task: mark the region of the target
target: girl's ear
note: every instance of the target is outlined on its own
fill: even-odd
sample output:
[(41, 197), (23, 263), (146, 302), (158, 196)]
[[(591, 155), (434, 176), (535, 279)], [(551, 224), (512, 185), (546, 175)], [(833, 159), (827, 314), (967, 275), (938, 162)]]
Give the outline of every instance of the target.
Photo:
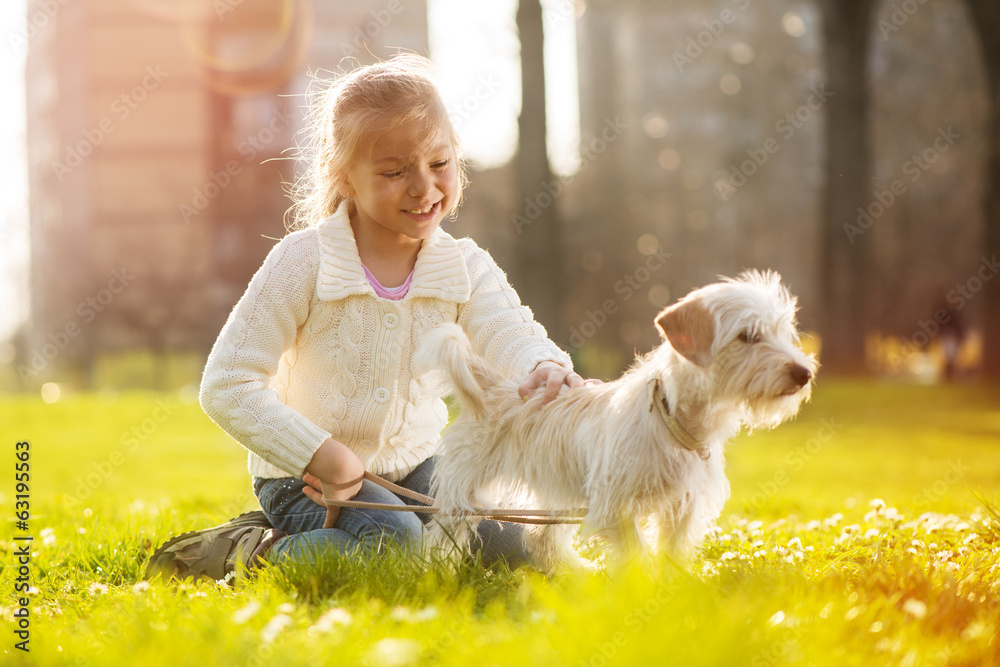
[(346, 199), (351, 199), (355, 193), (346, 174), (340, 174), (336, 179), (336, 189), (338, 193)]

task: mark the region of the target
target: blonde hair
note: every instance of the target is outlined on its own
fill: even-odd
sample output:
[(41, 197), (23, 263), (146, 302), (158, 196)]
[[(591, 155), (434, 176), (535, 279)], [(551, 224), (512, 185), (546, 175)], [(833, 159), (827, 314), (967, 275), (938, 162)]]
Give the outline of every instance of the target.
[(316, 78), (307, 94), (306, 132), (308, 142), (299, 146), (297, 155), (302, 168), (288, 192), (293, 199), (291, 229), (300, 229), (315, 225), (333, 214), (346, 198), (339, 190), (343, 176), (352, 162), (360, 157), (365, 144), (372, 145), (380, 134), (398, 125), (418, 122), (426, 126), (428, 143), (444, 136), (452, 147), (458, 173), (458, 186), (454, 204), (446, 213), (452, 215), (457, 211), (467, 179), (456, 132), (447, 114), (439, 93), (431, 78), (431, 62), (425, 58), (414, 54), (399, 54), (385, 61), (359, 68), (329, 81)]

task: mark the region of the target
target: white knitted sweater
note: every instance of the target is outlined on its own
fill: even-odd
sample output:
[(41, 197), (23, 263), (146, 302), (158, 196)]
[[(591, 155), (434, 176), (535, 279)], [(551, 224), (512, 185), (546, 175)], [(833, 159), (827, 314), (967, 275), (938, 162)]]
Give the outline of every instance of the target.
[(250, 451), (248, 469), (255, 477), (301, 476), (319, 445), (331, 436), (351, 448), (370, 471), (397, 481), (435, 452), (448, 413), (441, 397), (447, 393), (438, 372), (418, 374), (411, 364), (414, 352), (427, 331), (444, 322), (458, 322), (469, 335), (474, 351), (510, 379), (524, 379), (539, 362), (551, 360), (571, 369), (570, 358), (548, 339), (487, 252), (468, 239), (457, 240), (440, 229), (420, 247), (409, 292), (400, 302), (378, 298), (365, 276), (344, 206), (318, 226), (288, 235), (273, 248), (230, 315), (208, 359), (201, 386), (201, 405), (210, 418)]

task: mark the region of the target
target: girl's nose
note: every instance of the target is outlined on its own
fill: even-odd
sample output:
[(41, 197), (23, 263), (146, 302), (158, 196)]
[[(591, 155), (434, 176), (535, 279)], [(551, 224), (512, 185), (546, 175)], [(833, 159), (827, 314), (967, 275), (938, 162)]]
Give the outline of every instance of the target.
[(408, 194), (412, 197), (419, 197), (425, 195), (432, 187), (433, 180), (431, 175), (427, 169), (415, 169), (412, 173), (408, 186)]

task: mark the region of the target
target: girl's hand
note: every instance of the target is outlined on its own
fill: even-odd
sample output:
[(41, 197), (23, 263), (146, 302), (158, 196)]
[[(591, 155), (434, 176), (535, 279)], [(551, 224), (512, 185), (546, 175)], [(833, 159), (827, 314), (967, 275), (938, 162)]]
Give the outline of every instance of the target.
[(575, 372), (569, 371), (560, 365), (553, 362), (546, 361), (540, 363), (519, 387), (517, 392), (525, 401), (540, 387), (544, 387), (544, 391), (541, 404), (546, 404), (556, 397), (563, 385), (572, 388), (588, 385), (599, 384), (601, 381), (591, 379), (585, 380)]
[(324, 442), (314, 455), (302, 479), (308, 485), (302, 489), (304, 494), (319, 505), (327, 509), (327, 515), (322, 528), (332, 528), (339, 516), (339, 508), (327, 507), (326, 500), (348, 500), (354, 497), (360, 489), (365, 466), (354, 452), (341, 443), (331, 438)]

